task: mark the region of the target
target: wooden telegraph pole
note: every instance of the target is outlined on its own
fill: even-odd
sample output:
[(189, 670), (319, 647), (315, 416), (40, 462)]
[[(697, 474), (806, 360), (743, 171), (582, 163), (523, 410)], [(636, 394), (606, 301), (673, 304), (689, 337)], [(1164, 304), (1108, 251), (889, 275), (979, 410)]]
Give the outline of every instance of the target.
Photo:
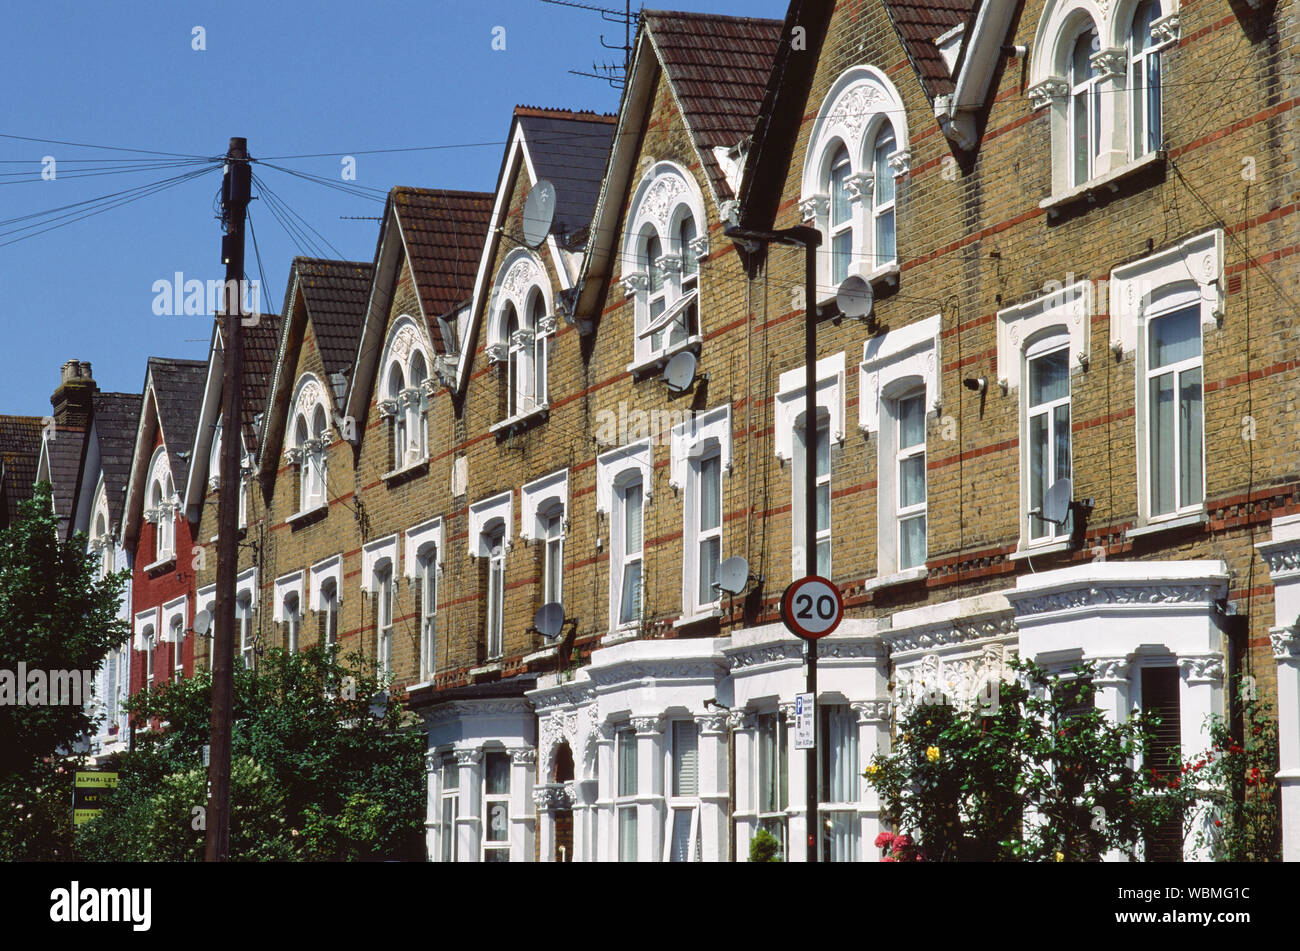
[(225, 268), (225, 299), (221, 321), (223, 345), (222, 447), (218, 509), (217, 568), (212, 669), (212, 707), (205, 861), (223, 862), (229, 859), (231, 739), (238, 532), (238, 508), (242, 455), (241, 421), (243, 348), (241, 328), (244, 269), (244, 230), (246, 211), (250, 196), (251, 171), (245, 138), (231, 137), (225, 163), (222, 190), (223, 227), (222, 258)]

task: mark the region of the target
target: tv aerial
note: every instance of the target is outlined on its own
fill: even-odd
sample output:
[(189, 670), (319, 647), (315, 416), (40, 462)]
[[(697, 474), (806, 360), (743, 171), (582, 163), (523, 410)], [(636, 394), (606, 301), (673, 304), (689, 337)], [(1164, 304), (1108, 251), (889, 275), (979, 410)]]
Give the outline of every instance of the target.
[(719, 566), (714, 586), (729, 595), (734, 596), (743, 592), (750, 578), (749, 564), (743, 556), (734, 556), (723, 561)]
[(846, 316), (861, 319), (870, 318), (874, 304), (874, 292), (869, 282), (859, 276), (855, 275), (847, 278), (838, 286), (836, 297), (837, 308)]
[(565, 621), (565, 612), (561, 602), (549, 602), (541, 607), (536, 613), (534, 619), (534, 627), (548, 642), (552, 642), (561, 634)]
[(554, 220), (556, 201), (556, 192), (552, 183), (545, 179), (539, 179), (532, 187), (525, 201), (522, 216), (522, 226), (524, 242), (530, 249), (536, 249), (545, 241), (549, 234)]
[(671, 358), (664, 367), (662, 378), (668, 390), (675, 394), (681, 393), (688, 389), (694, 382), (697, 364), (696, 356), (691, 351), (682, 351)]

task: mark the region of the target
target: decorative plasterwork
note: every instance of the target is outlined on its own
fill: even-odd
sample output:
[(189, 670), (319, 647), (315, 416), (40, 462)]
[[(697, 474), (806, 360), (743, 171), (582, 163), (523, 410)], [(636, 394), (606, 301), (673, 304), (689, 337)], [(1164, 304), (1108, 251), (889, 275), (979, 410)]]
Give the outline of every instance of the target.
[[(159, 640), (171, 643), (177, 643), (177, 631), (182, 641), (188, 626), (187, 619), (187, 596), (182, 596), (162, 605), (161, 610), (162, 622), (159, 634)], [(178, 618), (180, 622), (178, 629), (175, 622)]]
[(730, 472), (732, 468), (732, 432), (730, 403), (716, 408), (694, 415), (671, 430), (669, 484), (675, 489), (681, 489), (685, 486), (688, 465), (692, 460), (697, 459), (712, 446), (718, 446), (723, 472)]
[(1139, 334), (1153, 300), (1184, 287), (1196, 289), (1200, 297), (1202, 326), (1215, 326), (1224, 313), (1226, 289), (1224, 277), (1224, 231), (1215, 229), (1183, 241), (1169, 248), (1113, 270), (1109, 285), (1110, 302), (1111, 347), (1129, 353), (1136, 348)]
[(699, 728), (701, 735), (715, 735), (727, 732), (728, 726), (728, 715), (726, 711), (712, 711), (695, 715), (694, 719)]
[(328, 581), (333, 581), (335, 594), (336, 604), (341, 604), (343, 598), (342, 555), (334, 555), (312, 566), (309, 571), (310, 578), (308, 587), (310, 611), (322, 611), (322, 587)]
[(512, 537), (513, 515), (513, 492), (507, 491), (473, 504), (469, 507), (468, 526), (468, 549), (470, 557), (487, 557), (491, 554), (485, 533), (501, 528), (504, 547), (509, 550)]
[(829, 197), (825, 194), (815, 194), (800, 200), (799, 205), (802, 221), (812, 221), (827, 213), (829, 209)]
[(859, 427), (866, 432), (878, 432), (880, 425), (880, 401), (887, 388), (899, 381), (914, 377), (925, 385), (928, 409), (938, 412), (941, 406), (941, 375), (939, 371), (941, 355), (940, 329), (941, 315), (934, 316), (872, 338), (865, 342), (863, 359), (859, 367)]
[(572, 783), (543, 783), (535, 786), (533, 792), (533, 802), (539, 809), (549, 812), (572, 810), (575, 801), (573, 793)]
[(902, 159), (895, 165), (893, 157), (908, 152), (909, 142), (905, 110), (899, 93), (885, 73), (871, 66), (854, 66), (838, 77), (823, 102), (812, 129), (803, 173), (802, 196), (807, 198), (820, 193), (829, 151), (835, 143), (842, 142), (849, 152), (851, 171), (855, 173), (867, 171), (871, 165), (873, 141), (882, 119), (888, 119), (894, 133), (896, 149), (888, 158), (897, 175), (905, 173), (907, 162)]
[(858, 723), (869, 725), (889, 723), (891, 708), (891, 701), (887, 699), (865, 701), (854, 701), (849, 704), (850, 708), (858, 714)]
[(1104, 606), (1169, 606), (1195, 604), (1209, 604), (1222, 595), (1222, 585), (1211, 583), (1157, 583), (1147, 585), (1092, 584), (1031, 596), (1008, 593), (1015, 603), (1018, 617), (1040, 614), (1051, 614), (1085, 608)]
[(617, 448), (597, 457), (596, 509), (600, 513), (608, 515), (612, 507), (613, 488), (623, 474), (636, 469), (640, 474), (643, 495), (645, 499), (651, 498), (653, 490), (653, 466), (651, 441), (647, 440)]
[[(665, 249), (675, 247), (678, 240), (674, 232), (679, 221), (688, 214), (694, 219), (697, 235), (706, 232), (708, 219), (699, 185), (686, 169), (672, 162), (661, 161), (650, 167), (642, 178), (633, 195), (623, 241), (621, 274), (631, 276), (640, 270), (640, 244), (645, 231), (653, 229)], [(629, 294), (644, 289), (643, 284), (629, 290)], [(623, 285), (628, 288), (626, 276)]]
[[(446, 701), (429, 708), (422, 716), (427, 723), (436, 723), (454, 720), (469, 720), (486, 717), (517, 716), (531, 719), (533, 715), (532, 705), (522, 698), (501, 698), (503, 699)], [(457, 749), (453, 751), (456, 755), (470, 751)], [(471, 752), (482, 753), (476, 750)]]
[(927, 653), (916, 662), (898, 666), (893, 675), (894, 702), (899, 712), (906, 712), (920, 703), (932, 705), (939, 703), (952, 705), (964, 709), (978, 703), (986, 703), (994, 695), (994, 686), (1007, 678), (1005, 645), (996, 642), (985, 645), (976, 652), (966, 651), (952, 655), (942, 655), (936, 652)]
[(483, 751), (480, 749), (472, 749), (458, 748), (453, 750), (451, 754), (455, 760), (458, 767), (471, 767), (479, 765), (483, 759)]
[(362, 576), (360, 582), (360, 589), (368, 594), (374, 592), (376, 571), (386, 565), (392, 569), (393, 578), (397, 577), (399, 552), (397, 535), (395, 534), (365, 545), (362, 550)]
[(1064, 78), (1052, 76), (1030, 86), (1027, 91), (1027, 96), (1032, 110), (1037, 110), (1049, 106), (1054, 102), (1065, 98), (1069, 91), (1069, 84)]
[(145, 637), (147, 630), (151, 629), (157, 643), (161, 621), (161, 611), (158, 606), (144, 611), (134, 614), (133, 631), (133, 648), (138, 651), (146, 650)]
[(329, 419), (329, 402), (325, 388), (313, 374), (308, 373), (301, 375), (296, 389), (288, 424), (290, 440), (297, 440), (296, 420), (300, 415), (306, 420), (309, 434), (314, 420), (316, 406), (324, 408), (326, 421)]
[(1113, 79), (1123, 77), (1126, 71), (1127, 60), (1126, 51), (1122, 48), (1113, 47), (1096, 51), (1090, 58), (1090, 64), (1101, 79)]
[[(505, 360), (509, 342), (506, 336), (504, 313), (507, 304), (513, 304), (521, 332), (527, 330), (530, 335), (535, 329), (528, 323), (532, 318), (529, 303), (535, 291), (541, 294), (546, 316), (555, 313), (550, 283), (545, 268), (534, 254), (523, 248), (516, 248), (509, 254), (498, 272), (498, 282), (492, 290), (489, 305), (487, 352), (490, 363)], [(530, 339), (517, 341), (522, 346), (531, 343)]]
[(1178, 663), (1184, 677), (1189, 684), (1206, 683), (1218, 683), (1222, 681), (1224, 673), (1224, 661), (1222, 655), (1214, 654), (1213, 655), (1185, 656), (1179, 658)]
[(777, 643), (757, 646), (741, 650), (726, 650), (726, 657), (729, 665), (733, 671), (746, 668), (797, 663), (802, 663), (803, 649), (801, 643)]
[(917, 651), (955, 648), (991, 638), (1014, 638), (1016, 633), (1014, 618), (1009, 613), (992, 616), (958, 618), (897, 630), (882, 630), (879, 637), (888, 647), (892, 656)]
[[(776, 456), (784, 461), (793, 460), (794, 428), (797, 420), (805, 411), (805, 367), (801, 367), (781, 373), (775, 404), (775, 421), (774, 445)], [(837, 443), (842, 444), (844, 439), (845, 397), (845, 353), (839, 352), (818, 360), (816, 368), (817, 382), (817, 408), (828, 412), (830, 437)]]
[(520, 538), (526, 541), (533, 541), (540, 537), (543, 528), (539, 515), (539, 511), (550, 511), (552, 506), (558, 504), (564, 520), (568, 518), (568, 470), (564, 469), (540, 478), (524, 485), (521, 489), (521, 513)]
[(507, 750), (513, 765), (524, 766), (534, 766), (537, 762), (537, 750), (527, 747), (520, 747), (518, 748), (512, 748)]
[(1270, 631), (1270, 642), (1275, 659), (1280, 662), (1300, 663), (1300, 630), (1292, 630), (1284, 628), (1277, 628)]
[(1058, 326), (1069, 335), (1071, 365), (1086, 365), (1089, 357), (1091, 312), (1093, 308), (1090, 282), (1081, 281), (997, 313), (997, 371), (999, 383), (1005, 387), (1020, 387), (1025, 343), (1034, 337)]
[(404, 535), (405, 575), (413, 580), (419, 574), (420, 550), (431, 543), (436, 550), (436, 566), (441, 569), (444, 561), (443, 540), (443, 524), (441, 518), (434, 518), (407, 530)]
[(1130, 658), (1126, 657), (1102, 657), (1093, 660), (1094, 665), (1093, 684), (1099, 686), (1127, 685), (1130, 681), (1132, 666)]
[[(1176, 11), (1153, 21), (1151, 28), (1151, 36), (1159, 43), (1174, 43), (1179, 39), (1181, 26), (1180, 14)], [(1257, 7), (1260, 0), (1248, 0), (1252, 7)]]
[(272, 617), (275, 622), (280, 623), (286, 621), (285, 606), (285, 598), (291, 595), (295, 596), (301, 613), (305, 606), (304, 587), (305, 572), (300, 570), (274, 580), (273, 592), (274, 592)]

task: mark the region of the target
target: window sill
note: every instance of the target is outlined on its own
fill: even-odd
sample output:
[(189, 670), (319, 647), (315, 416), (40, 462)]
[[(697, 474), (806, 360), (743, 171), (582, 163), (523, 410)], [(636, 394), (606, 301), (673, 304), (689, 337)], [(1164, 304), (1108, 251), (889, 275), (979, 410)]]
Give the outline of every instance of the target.
[(145, 574), (153, 574), (175, 566), (177, 557), (173, 554), (157, 560), (147, 565), (142, 569)]
[(509, 417), (498, 422), (489, 427), (489, 432), (499, 439), (525, 430), (542, 422), (549, 417), (549, 403), (543, 404), (528, 412)]
[(472, 668), (468, 671), (468, 675), (472, 678), (483, 675), (500, 672), (503, 668), (503, 663), (499, 659), (481, 666)]
[(1184, 515), (1153, 522), (1131, 528), (1125, 531), (1125, 540), (1137, 538), (1165, 531), (1194, 526), (1203, 525), (1208, 522), (1208, 514), (1204, 510)]
[(426, 457), (385, 473), (381, 477), (390, 487), (395, 483), (399, 483), (408, 479), (427, 473), (428, 465), (428, 458)]
[(328, 511), (328, 503), (321, 503), (311, 508), (300, 511), (291, 515), (285, 520), (285, 524), (293, 526), (304, 524), (321, 516)]
[(862, 587), (863, 593), (872, 593), (876, 591), (921, 580), (928, 576), (928, 568), (919, 566), (875, 578), (864, 583)]
[(635, 377), (642, 377), (662, 369), (672, 357), (681, 352), (693, 349), (698, 353), (703, 341), (702, 335), (697, 334), (689, 337), (685, 340), (664, 349), (644, 360), (631, 363), (626, 366), (626, 371), (630, 373)]
[(1167, 154), (1163, 149), (1141, 157), (1107, 173), (1057, 195), (1041, 200), (1038, 207), (1049, 212), (1049, 216), (1053, 217), (1066, 207), (1084, 200), (1093, 202), (1103, 190), (1113, 193), (1118, 191), (1122, 181), (1141, 172), (1165, 165)]
[(1007, 557), (1009, 561), (1018, 561), (1042, 555), (1058, 553), (1068, 551), (1070, 547), (1069, 538), (1055, 542), (1023, 547)]
[(549, 647), (545, 649), (523, 656), (522, 661), (525, 665), (556, 657), (559, 650), (558, 645)]
[(700, 612), (682, 616), (672, 623), (672, 628), (677, 629), (721, 618), (723, 614), (721, 606), (702, 609)]
[(639, 624), (635, 625), (619, 627), (611, 630), (602, 637), (601, 642), (602, 647), (628, 642), (637, 639), (639, 632)]

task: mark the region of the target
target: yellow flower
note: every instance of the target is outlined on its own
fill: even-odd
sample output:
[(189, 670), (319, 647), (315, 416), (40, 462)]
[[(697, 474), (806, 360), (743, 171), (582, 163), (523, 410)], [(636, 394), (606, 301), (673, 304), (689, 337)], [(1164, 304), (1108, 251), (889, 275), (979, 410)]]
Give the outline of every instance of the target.
[(865, 771), (868, 776), (874, 776), (880, 771), (880, 767), (874, 763), (867, 766)]
[(931, 725), (931, 721), (927, 719), (926, 723), (927, 727)]
[(910, 741), (911, 739), (911, 734), (909, 733), (905, 733), (903, 737), (904, 741)]
[(926, 755), (929, 762), (933, 763), (938, 761), (940, 758), (940, 749), (936, 746), (929, 746), (926, 751)]
[(1063, 853), (1059, 851), (1055, 853), (1055, 862), (1063, 862), (1065, 857)]

